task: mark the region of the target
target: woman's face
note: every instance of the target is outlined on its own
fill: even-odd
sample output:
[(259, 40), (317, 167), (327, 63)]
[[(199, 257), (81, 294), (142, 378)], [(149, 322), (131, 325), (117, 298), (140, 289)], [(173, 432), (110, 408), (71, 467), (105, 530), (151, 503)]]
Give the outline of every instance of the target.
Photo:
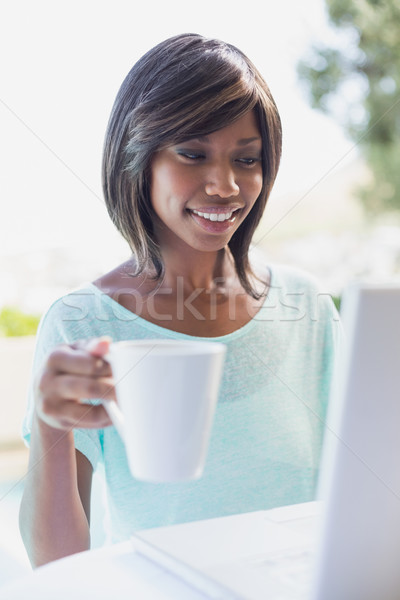
[(155, 154), (151, 163), (151, 201), (156, 217), (154, 221), (154, 231), (162, 250), (174, 246), (184, 250), (186, 245), (200, 251), (215, 251), (225, 247), (234, 233), (247, 216), (257, 199), (262, 189), (263, 180), (261, 159), (262, 139), (254, 112), (250, 111), (234, 123), (213, 133), (164, 148)]

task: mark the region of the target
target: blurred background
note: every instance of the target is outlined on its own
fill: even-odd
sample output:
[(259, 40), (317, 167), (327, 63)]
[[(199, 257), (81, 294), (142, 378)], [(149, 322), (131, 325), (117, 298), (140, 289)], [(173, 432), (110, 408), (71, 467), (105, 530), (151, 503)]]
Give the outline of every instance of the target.
[(270, 86), (282, 118), (284, 137), (282, 166), (263, 219), (254, 240), (270, 262), (291, 264), (315, 274), (324, 292), (340, 297), (344, 286), (355, 280), (382, 282), (399, 280), (400, 270), (400, 135), (400, 6), (397, 0), (254, 0), (250, 2), (204, 0), (200, 5), (176, 0), (162, 3), (115, 0), (47, 0), (2, 2), (0, 25), (1, 74), (0, 81), (0, 204), (0, 351), (1, 355), (0, 484), (0, 583), (29, 568), (17, 527), (18, 506), (27, 465), (27, 452), (21, 441), (20, 432), (38, 318), (57, 297), (84, 282), (91, 280), (128, 257), (128, 247), (111, 225), (103, 204), (100, 182), (100, 166), (103, 138), (112, 103), (123, 78), (137, 59), (159, 41), (184, 31), (223, 39), (241, 48), (256, 64)]

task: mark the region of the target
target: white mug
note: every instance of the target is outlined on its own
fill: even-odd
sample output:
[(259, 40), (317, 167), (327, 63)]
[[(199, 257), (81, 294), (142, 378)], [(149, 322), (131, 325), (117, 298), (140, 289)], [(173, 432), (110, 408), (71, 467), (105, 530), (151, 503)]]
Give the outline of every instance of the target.
[(111, 344), (107, 359), (111, 365), (115, 382), (117, 401), (104, 401), (104, 406), (125, 444), (130, 469), (134, 478), (154, 482), (169, 482), (196, 479), (202, 475), (207, 453), (227, 346), (218, 342), (161, 340), (154, 339), (118, 342)]

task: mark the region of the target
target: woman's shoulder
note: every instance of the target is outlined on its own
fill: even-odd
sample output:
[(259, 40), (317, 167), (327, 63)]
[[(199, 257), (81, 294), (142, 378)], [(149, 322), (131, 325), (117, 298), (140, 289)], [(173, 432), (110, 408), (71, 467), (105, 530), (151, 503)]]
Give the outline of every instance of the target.
[(136, 274), (136, 266), (133, 259), (129, 259), (93, 281), (93, 285), (103, 293), (113, 298), (117, 297), (124, 293), (124, 290), (135, 290), (137, 294), (145, 295), (146, 293), (154, 288), (154, 281), (151, 276), (145, 273)]
[(88, 321), (95, 319), (98, 312), (96, 309), (96, 290), (93, 285), (89, 283), (85, 283), (78, 287), (67, 292), (63, 295), (52, 301), (44, 311), (41, 318), (36, 338), (46, 345), (51, 345), (68, 342), (74, 339), (85, 337), (85, 332), (88, 326)]
[[(140, 286), (140, 277), (134, 277), (132, 261), (128, 261), (119, 265), (110, 271), (91, 282), (83, 283), (74, 289), (70, 290), (50, 303), (42, 317), (39, 331), (46, 332), (50, 335), (57, 332), (64, 337), (82, 337), (102, 334), (103, 330), (107, 333), (107, 329), (112, 328), (114, 322), (118, 319), (122, 304), (121, 300), (128, 291), (132, 292), (133, 287)], [(136, 293), (143, 294), (142, 290)]]
[(42, 320), (51, 320), (55, 318), (58, 319), (60, 316), (66, 319), (72, 318), (77, 312), (81, 312), (87, 307), (93, 306), (98, 291), (92, 283), (86, 282), (73, 289), (68, 290), (62, 295), (50, 302), (43, 314)]
[(270, 301), (285, 307), (291, 307), (296, 306), (299, 314), (304, 316), (308, 315), (310, 322), (320, 321), (321, 316), (323, 321), (332, 320), (336, 322), (339, 318), (337, 312), (332, 296), (328, 290), (323, 287), (316, 277), (308, 272), (298, 268), (284, 265), (270, 265), (270, 286), (269, 293)]
[(254, 272), (261, 278), (265, 278), (265, 273), (268, 273), (268, 279), (270, 284), (270, 288), (278, 290), (279, 288), (284, 291), (295, 292), (300, 290), (309, 291), (318, 290), (320, 286), (316, 278), (308, 272), (300, 268), (280, 263), (273, 263), (268, 260), (268, 256), (265, 252), (252, 245), (250, 252), (250, 263)]
[(66, 319), (76, 320), (82, 312), (93, 312), (94, 307), (100, 303), (107, 296), (112, 297), (122, 292), (124, 288), (128, 286), (128, 279), (130, 289), (132, 286), (132, 263), (128, 262), (119, 265), (110, 271), (100, 276), (91, 282), (84, 282), (75, 288), (68, 290), (61, 296), (51, 301), (44, 312), (43, 319), (51, 320), (52, 318), (58, 319), (62, 317)]
[(306, 292), (304, 293), (322, 292), (321, 284), (320, 284), (315, 276), (308, 272), (297, 267), (280, 264), (271, 264), (269, 268), (271, 276), (271, 286), (295, 293)]

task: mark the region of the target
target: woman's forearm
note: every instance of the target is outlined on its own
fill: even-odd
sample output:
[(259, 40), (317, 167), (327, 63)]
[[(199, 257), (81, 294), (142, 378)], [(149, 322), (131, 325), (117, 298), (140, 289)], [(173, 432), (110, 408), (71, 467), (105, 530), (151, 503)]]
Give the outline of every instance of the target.
[[(31, 439), (30, 459), (20, 511), (20, 525), (21, 535), (27, 550), (31, 563), (35, 567), (70, 554), (89, 549), (90, 545), (89, 515), (90, 493), (88, 498), (81, 498), (78, 487), (77, 463), (72, 431), (67, 432), (50, 427), (38, 418), (34, 418)], [(91, 479), (91, 468), (86, 465), (84, 477)], [(90, 489), (90, 482), (86, 482), (85, 489)]]

